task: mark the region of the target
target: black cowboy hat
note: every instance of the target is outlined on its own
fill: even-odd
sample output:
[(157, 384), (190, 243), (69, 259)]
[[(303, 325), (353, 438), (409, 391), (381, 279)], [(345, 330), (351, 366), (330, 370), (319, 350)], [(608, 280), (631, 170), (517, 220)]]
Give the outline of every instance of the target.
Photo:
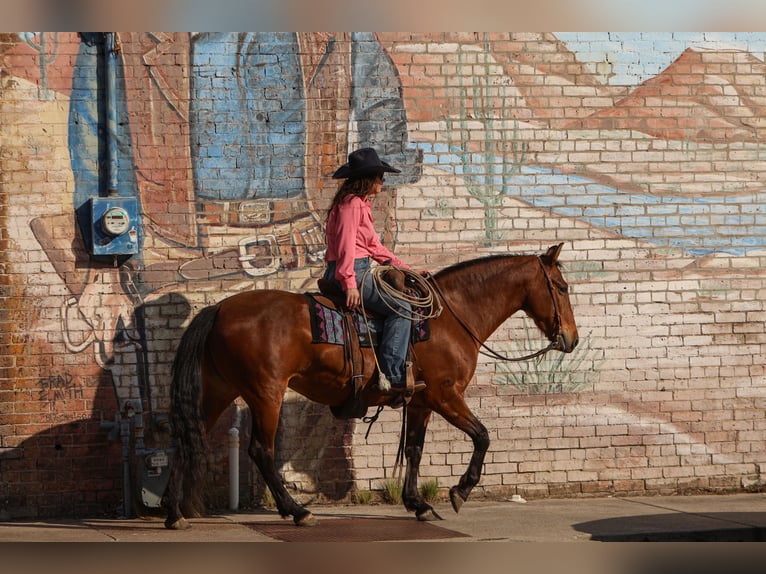
[(379, 158), (377, 152), (372, 148), (363, 148), (352, 152), (348, 156), (348, 162), (336, 170), (332, 177), (334, 179), (353, 179), (381, 174), (385, 172), (396, 173), (401, 173), (401, 170), (395, 168)]

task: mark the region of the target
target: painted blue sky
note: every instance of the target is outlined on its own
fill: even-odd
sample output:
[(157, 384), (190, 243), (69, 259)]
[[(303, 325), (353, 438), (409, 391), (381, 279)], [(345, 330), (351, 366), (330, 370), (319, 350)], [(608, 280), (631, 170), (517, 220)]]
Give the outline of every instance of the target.
[(500, 165), (500, 158), (484, 156), (480, 153), (473, 153), (469, 162), (465, 163), (465, 153), (444, 144), (418, 143), (414, 144), (424, 152), (423, 162), (453, 174), (466, 177), (467, 182), (502, 190), (506, 194), (536, 208), (549, 211), (559, 216), (578, 219), (591, 225), (626, 237), (643, 240), (660, 248), (678, 249), (691, 256), (703, 256), (715, 252), (741, 256), (750, 250), (766, 248), (766, 192), (761, 191), (742, 195), (689, 197), (666, 194), (660, 196), (618, 190), (583, 176), (561, 173), (551, 169), (528, 165), (522, 167), (518, 174), (477, 175), (476, 166)]
[(612, 76), (608, 77), (602, 74), (601, 78), (606, 84), (634, 86), (656, 75), (667, 67), (685, 50), (690, 47), (722, 49), (722, 45), (726, 47), (750, 52), (756, 57), (763, 59), (766, 52), (766, 33), (761, 32), (584, 32), (555, 32), (555, 36), (567, 44), (568, 48), (575, 53), (580, 61), (589, 65), (596, 74), (602, 72), (595, 65), (608, 61), (611, 65)]

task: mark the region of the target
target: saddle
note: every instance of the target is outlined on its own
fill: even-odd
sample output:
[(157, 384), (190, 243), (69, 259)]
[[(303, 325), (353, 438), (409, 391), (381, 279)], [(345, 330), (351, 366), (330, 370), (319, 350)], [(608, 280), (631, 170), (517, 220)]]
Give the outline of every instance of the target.
[[(355, 394), (359, 393), (364, 386), (363, 372), (364, 365), (359, 334), (353, 312), (345, 306), (345, 293), (333, 282), (319, 277), (317, 284), (320, 292), (328, 301), (324, 302), (315, 296), (317, 300), (341, 313), (343, 320), (344, 343), (345, 355), (351, 367), (351, 380), (353, 381)], [(371, 319), (378, 319), (382, 316), (366, 310), (367, 317)]]

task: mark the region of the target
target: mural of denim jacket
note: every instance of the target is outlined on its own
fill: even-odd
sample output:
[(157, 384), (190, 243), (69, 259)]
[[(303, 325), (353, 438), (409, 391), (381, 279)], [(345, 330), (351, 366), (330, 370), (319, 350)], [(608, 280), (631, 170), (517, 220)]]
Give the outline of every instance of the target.
[[(140, 197), (146, 233), (197, 252), (196, 260), (185, 262), (179, 271), (184, 279), (201, 279), (244, 272), (252, 276), (268, 275), (280, 268), (300, 267), (321, 258), (321, 220), (336, 188), (327, 176), (345, 160), (350, 146), (371, 145), (403, 172), (391, 184), (417, 181), (420, 167), (415, 150), (407, 148), (407, 123), (397, 70), (373, 33), (262, 33), (119, 33), (117, 133), (120, 194)], [(98, 157), (100, 139), (95, 58), (100, 47), (92, 36), (85, 35), (75, 67), (70, 115), (70, 147), (75, 180), (74, 204), (76, 209), (98, 192), (103, 159)], [(377, 220), (392, 221), (390, 212)], [(385, 231), (390, 242), (394, 237), (390, 228)]]

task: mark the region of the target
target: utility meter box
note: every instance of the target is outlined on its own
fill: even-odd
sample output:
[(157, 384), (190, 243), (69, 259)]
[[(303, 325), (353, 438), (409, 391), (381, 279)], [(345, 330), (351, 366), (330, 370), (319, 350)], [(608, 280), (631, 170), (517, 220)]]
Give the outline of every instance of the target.
[(140, 489), (141, 503), (148, 508), (157, 508), (161, 507), (163, 495), (167, 487), (170, 476), (170, 457), (171, 451), (162, 449), (150, 449), (138, 457), (138, 466), (137, 471), (138, 485)]
[(137, 254), (139, 249), (138, 222), (138, 203), (137, 198), (131, 197), (109, 196), (107, 197), (94, 197), (90, 199), (91, 211), (91, 241), (93, 255), (130, 255)]

